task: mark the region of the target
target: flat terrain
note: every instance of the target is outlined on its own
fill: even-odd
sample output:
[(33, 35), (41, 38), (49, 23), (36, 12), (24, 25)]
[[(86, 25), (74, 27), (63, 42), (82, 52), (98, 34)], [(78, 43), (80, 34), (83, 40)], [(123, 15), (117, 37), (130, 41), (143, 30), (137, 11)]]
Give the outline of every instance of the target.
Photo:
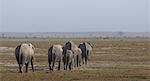
[[(44, 38), (46, 39), (38, 38), (0, 38), (0, 81), (150, 81), (150, 39), (148, 38), (109, 38), (105, 39), (89, 38), (59, 38)], [(93, 46), (94, 47), (91, 55), (90, 56), (88, 65), (82, 65), (81, 67), (77, 68), (76, 68), (72, 71), (64, 71), (62, 68), (61, 71), (54, 70), (56, 71), (50, 71), (48, 70), (47, 51), (50, 46), (54, 44), (59, 44), (64, 45), (67, 40), (71, 40), (78, 44), (81, 42), (86, 41), (90, 42)], [(29, 73), (18, 73), (19, 69), (14, 55), (15, 47), (24, 42), (31, 42), (35, 47), (35, 58), (34, 60), (35, 72), (31, 72), (31, 66), (29, 67), (30, 69)]]

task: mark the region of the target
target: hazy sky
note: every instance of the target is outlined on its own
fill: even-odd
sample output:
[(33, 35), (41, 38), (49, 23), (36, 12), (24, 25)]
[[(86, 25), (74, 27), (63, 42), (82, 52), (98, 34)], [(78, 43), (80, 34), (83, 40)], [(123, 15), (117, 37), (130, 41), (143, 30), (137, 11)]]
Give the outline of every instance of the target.
[(125, 32), (146, 32), (150, 31), (150, 0), (0, 0), (0, 31), (5, 32), (116, 32), (120, 31)]

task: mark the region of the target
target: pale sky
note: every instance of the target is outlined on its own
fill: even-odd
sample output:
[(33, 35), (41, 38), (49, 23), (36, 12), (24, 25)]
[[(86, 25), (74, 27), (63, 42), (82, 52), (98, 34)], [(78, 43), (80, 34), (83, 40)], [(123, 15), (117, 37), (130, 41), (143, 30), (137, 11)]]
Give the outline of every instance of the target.
[(125, 32), (149, 32), (150, 30), (150, 0), (0, 0), (0, 31), (3, 32), (116, 32), (120, 31)]

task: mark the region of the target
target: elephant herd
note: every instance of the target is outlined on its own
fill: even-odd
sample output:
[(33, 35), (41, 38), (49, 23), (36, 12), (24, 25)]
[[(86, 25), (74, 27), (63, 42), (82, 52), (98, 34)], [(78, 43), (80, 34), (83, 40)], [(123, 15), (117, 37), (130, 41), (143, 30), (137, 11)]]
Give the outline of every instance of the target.
[[(63, 69), (66, 70), (68, 69), (71, 70), (76, 67), (78, 67), (82, 65), (80, 64), (85, 64), (85, 66), (88, 62), (88, 59), (89, 55), (92, 50), (93, 47), (92, 46), (89, 42), (85, 42), (81, 43), (77, 46), (73, 41), (68, 41), (64, 46), (57, 44), (59, 45), (52, 45), (48, 50), (48, 56), (49, 70), (55, 70), (53, 69), (58, 68), (59, 71), (61, 67), (62, 62), (63, 64)], [(28, 72), (28, 66), (31, 61), (32, 71), (34, 72), (33, 60), (34, 58), (34, 49), (35, 49), (33, 45), (30, 43), (23, 43), (19, 45), (18, 45), (15, 50), (15, 54), (17, 62), (18, 62), (19, 68), (19, 72), (21, 73), (23, 72), (23, 68), (26, 67), (26, 72)], [(58, 65), (56, 68), (56, 64)]]

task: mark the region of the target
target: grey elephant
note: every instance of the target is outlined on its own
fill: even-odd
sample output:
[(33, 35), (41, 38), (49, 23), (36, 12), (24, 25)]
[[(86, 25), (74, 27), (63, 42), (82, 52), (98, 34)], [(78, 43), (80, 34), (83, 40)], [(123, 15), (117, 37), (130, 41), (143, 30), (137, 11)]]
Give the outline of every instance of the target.
[[(67, 53), (66, 52), (66, 50), (71, 50), (73, 52), (74, 56), (74, 66), (77, 67), (78, 67), (81, 61), (80, 58), (82, 53), (81, 49), (77, 47), (75, 43), (71, 41), (69, 41), (65, 44), (64, 49), (64, 53), (63, 54)], [(64, 56), (65, 56), (65, 55), (64, 54)], [(65, 65), (65, 62), (64, 63)]]
[(52, 70), (54, 69), (56, 65), (55, 65), (57, 61), (58, 65), (58, 70), (60, 70), (61, 63), (63, 50), (61, 45), (55, 45), (51, 46), (48, 50), (48, 59), (49, 65), (49, 69)]
[(82, 50), (76, 46), (73, 50), (74, 54), (74, 66), (77, 67), (81, 66), (82, 54)]
[(67, 60), (66, 61), (67, 57), (67, 50), (71, 50), (73, 55), (73, 50), (75, 46), (74, 42), (70, 41), (69, 41), (67, 42), (66, 43), (63, 48), (63, 58), (64, 70), (66, 70)]
[(34, 73), (33, 59), (34, 51), (34, 47), (31, 43), (27, 44), (25, 43), (21, 43), (23, 44), (18, 45), (15, 50), (15, 54), (17, 62), (18, 62), (19, 68), (20, 71), (18, 72), (22, 73), (23, 71), (24, 66), (26, 66), (26, 72), (28, 72), (28, 68), (29, 62), (31, 62), (32, 70)]
[(64, 66), (64, 70), (67, 70), (69, 67), (69, 70), (72, 70), (74, 65), (74, 55), (72, 51), (73, 50), (68, 50), (67, 48), (66, 53), (64, 56), (64, 62), (65, 60)]
[(83, 64), (87, 64), (88, 62), (88, 58), (90, 53), (91, 53), (93, 46), (88, 42), (83, 42), (85, 43), (80, 43), (78, 47), (82, 50), (82, 58)]

